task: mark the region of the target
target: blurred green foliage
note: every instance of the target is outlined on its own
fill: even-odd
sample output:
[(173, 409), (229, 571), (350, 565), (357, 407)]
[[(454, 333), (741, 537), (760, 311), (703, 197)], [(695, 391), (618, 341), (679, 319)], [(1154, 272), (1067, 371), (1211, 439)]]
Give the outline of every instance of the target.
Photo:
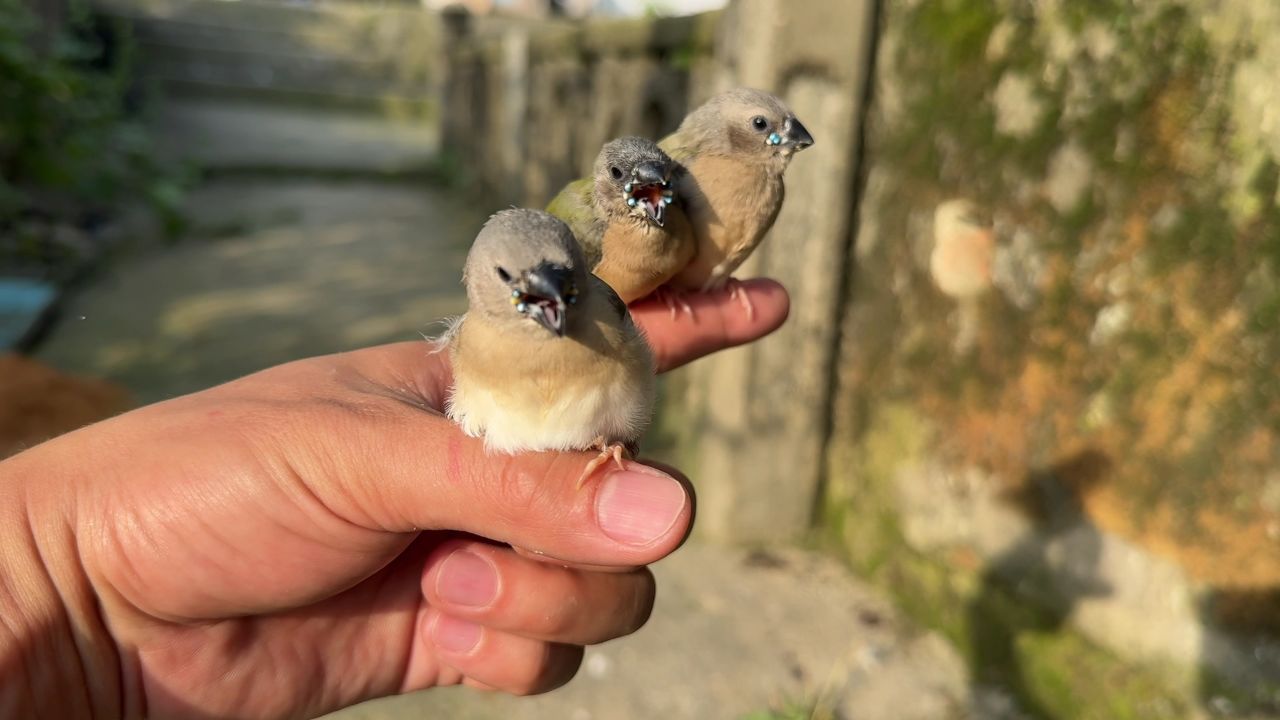
[(140, 122), (125, 111), (133, 67), (132, 46), (122, 28), (109, 35), (93, 25), (86, 9), (72, 4), (66, 28), (45, 29), (21, 0), (0, 0), (0, 240), (0, 259), (7, 264), (36, 252), (40, 243), (39, 228), (60, 224), (87, 227), (124, 204), (139, 203), (155, 212), (168, 232), (177, 229), (181, 185), (162, 170)]

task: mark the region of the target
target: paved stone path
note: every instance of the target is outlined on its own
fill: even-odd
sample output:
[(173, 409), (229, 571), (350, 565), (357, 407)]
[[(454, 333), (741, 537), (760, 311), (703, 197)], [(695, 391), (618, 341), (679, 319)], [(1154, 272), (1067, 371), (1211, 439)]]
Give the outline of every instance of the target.
[(714, 720), (746, 717), (789, 705), (817, 704), (829, 714), (787, 714), (786, 719), (837, 717), (849, 720), (946, 720), (968, 717), (964, 671), (958, 656), (936, 636), (914, 632), (878, 595), (851, 578), (835, 562), (794, 550), (763, 553), (691, 544), (653, 567), (660, 588), (652, 620), (635, 635), (589, 649), (578, 677), (560, 690), (535, 698), (515, 698), (452, 688), (370, 703), (330, 716), (333, 720), (389, 720), (414, 717), (462, 720)]
[(190, 197), (197, 233), (221, 229), (232, 234), (221, 238), (183, 241), (177, 247), (155, 250), (102, 270), (91, 284), (65, 301), (61, 321), (38, 353), (40, 358), (66, 370), (105, 377), (129, 388), (140, 403), (196, 390), (292, 359), (392, 341), (419, 338), (437, 319), (464, 310), (459, 277), (467, 246), (486, 213), (437, 190), (409, 185), (303, 180), (225, 181), (204, 187)]

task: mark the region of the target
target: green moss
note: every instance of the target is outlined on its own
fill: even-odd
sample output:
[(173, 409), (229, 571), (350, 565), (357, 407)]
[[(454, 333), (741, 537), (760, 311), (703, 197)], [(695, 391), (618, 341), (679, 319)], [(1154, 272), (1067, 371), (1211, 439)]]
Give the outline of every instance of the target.
[(869, 421), (860, 439), (832, 446), (830, 467), (841, 469), (832, 476), (828, 502), (822, 509), (826, 529), (820, 545), (837, 551), (859, 572), (890, 593), (900, 608), (915, 621), (945, 634), (967, 659), (977, 679), (1006, 688), (1035, 716), (1049, 720), (1118, 718), (1140, 720), (1185, 716), (1188, 706), (1186, 699), (1171, 690), (1159, 673), (1123, 664), (1066, 627), (1066, 608), (1050, 600), (1049, 576), (1021, 574), (1016, 593), (1007, 585), (999, 562), (984, 572), (964, 571), (908, 549), (896, 516), (892, 485), (900, 467), (922, 458), (930, 446), (928, 426), (912, 407), (904, 403), (886, 403)]
[(891, 404), (879, 409), (859, 448), (832, 449), (834, 454), (829, 466), (848, 469), (832, 479), (826, 499), (819, 512), (827, 521), (840, 547), (857, 549), (845, 555), (860, 573), (875, 574), (901, 543), (901, 534), (893, 508), (892, 477), (899, 463), (920, 456), (928, 440), (921, 433), (925, 426), (908, 406)]
[(1276, 717), (1280, 712), (1280, 681), (1261, 682), (1250, 691), (1242, 689), (1238, 681), (1231, 681), (1212, 672), (1206, 671), (1200, 675), (1200, 694), (1215, 711), (1217, 715), (1263, 717)]
[[(1203, 547), (1215, 540), (1194, 522), (1202, 512), (1252, 521), (1261, 479), (1240, 457), (1259, 454), (1259, 428), (1280, 427), (1280, 164), (1255, 141), (1238, 148), (1227, 82), (1235, 57), (1210, 45), (1198, 17), (1181, 2), (1157, 9), (1117, 0), (1053, 5), (1061, 15), (1024, 3), (997, 18), (990, 2), (887, 3), (879, 84), (893, 89), (899, 111), (869, 128), (868, 146), (875, 176), (890, 180), (866, 209), (885, 241), (860, 258), (850, 306), (859, 347), (840, 358), (859, 387), (840, 400), (823, 518), (824, 543), (841, 551), (853, 567), (889, 590), (912, 616), (958, 642), (981, 677), (1011, 687), (1037, 715), (1053, 718), (1188, 717), (1195, 701), (1162, 669), (1141, 669), (1117, 660), (1069, 629), (1064, 608), (1046, 600), (1048, 578), (1008, 566), (1018, 591), (1009, 590), (1002, 569), (964, 570), (971, 557), (922, 557), (908, 548), (895, 510), (894, 484), (902, 465), (937, 459), (922, 407), (943, 423), (964, 424), (979, 411), (1030, 428), (1021, 447), (996, 447), (1017, 475), (1019, 458), (1051, 458), (1084, 444), (1115, 452), (1109, 480), (1130, 514), (1182, 509), (1184, 521), (1168, 540)], [(938, 294), (925, 267), (927, 215), (935, 202), (958, 195), (973, 199), (1031, 238), (1043, 264), (1035, 304), (1016, 307), (998, 292), (982, 303), (980, 339), (973, 354), (958, 357), (952, 350), (954, 307)], [(1044, 183), (1052, 154), (1069, 142), (1079, 144), (1094, 165), (1089, 191), (1073, 211), (1059, 215), (1045, 199)], [(997, 134), (992, 96), (1002, 77), (1014, 71), (1027, 78), (1045, 110), (1042, 122), (1023, 138)], [(1099, 310), (1124, 301), (1133, 311), (1126, 325), (1102, 348), (1086, 344)], [(1053, 368), (1052, 389), (1025, 371), (1028, 356)], [(1059, 57), (1061, 33), (1083, 33), (1070, 57)], [(990, 34), (997, 25), (1005, 35), (999, 57), (987, 57)], [(1203, 384), (1225, 395), (1210, 408), (1198, 394)], [(1020, 378), (1030, 377), (1025, 406), (1017, 402)], [(1085, 414), (1104, 405), (1105, 420), (1088, 423)], [(1211, 330), (1221, 343), (1207, 348), (1200, 334)], [(1159, 450), (1144, 449), (1161, 436), (1169, 438)], [(1097, 45), (1099, 27), (1115, 41)]]
[(673, 69), (684, 72), (688, 72), (693, 66), (695, 60), (700, 54), (696, 48), (689, 46), (683, 46), (673, 49), (667, 57), (667, 62)]
[(1019, 641), (1020, 655), (1024, 660), (1026, 678), (1033, 694), (1051, 701), (1059, 717), (1105, 720), (1139, 720), (1193, 716), (1193, 702), (1184, 695), (1170, 691), (1170, 680), (1159, 672), (1120, 663), (1075, 633), (1036, 634), (1028, 632)]
[[(894, 552), (877, 554), (870, 578), (890, 593), (903, 611), (915, 621), (941, 632), (959, 647), (979, 680), (1008, 689), (1033, 716), (1050, 720), (1091, 719), (1125, 719), (1142, 720), (1189, 716), (1190, 701), (1175, 691), (1159, 673), (1125, 664), (1072, 631), (1063, 629), (1064, 616), (1038, 607), (993, 578), (962, 573), (899, 546)], [(865, 558), (863, 550), (845, 550)]]
[(942, 52), (948, 62), (957, 63), (971, 62), (981, 57), (991, 31), (999, 19), (995, 6), (987, 0), (937, 0), (933, 2), (921, 3), (912, 21), (920, 36)]
[(595, 17), (582, 25), (582, 44), (586, 51), (601, 54), (636, 54), (649, 47), (653, 41), (653, 34), (651, 30), (652, 20), (643, 18), (604, 19)]
[(699, 434), (696, 430), (699, 420), (690, 411), (684, 399), (689, 383), (686, 371), (678, 371), (660, 376), (657, 387), (656, 412), (653, 422), (639, 444), (643, 455), (680, 468), (692, 469), (697, 467), (698, 451), (696, 440)]

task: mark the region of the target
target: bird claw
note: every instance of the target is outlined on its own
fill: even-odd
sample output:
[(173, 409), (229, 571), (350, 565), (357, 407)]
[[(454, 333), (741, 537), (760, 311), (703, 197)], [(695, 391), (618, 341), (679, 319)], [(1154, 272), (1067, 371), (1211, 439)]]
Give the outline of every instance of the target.
[(696, 319), (694, 311), (692, 307), (684, 298), (684, 292), (668, 286), (661, 286), (654, 291), (653, 296), (664, 304), (670, 311), (672, 320), (676, 320), (680, 311), (682, 311), (692, 319)]
[(580, 490), (598, 469), (612, 460), (620, 470), (625, 469), (623, 462), (624, 456), (628, 454), (625, 445), (621, 443), (607, 443), (604, 437), (598, 437), (592, 444), (593, 448), (599, 449), (600, 453), (587, 464), (577, 482), (576, 489)]
[(753, 321), (755, 313), (754, 306), (749, 296), (746, 291), (745, 286), (741, 281), (731, 277), (727, 280), (726, 284), (730, 291), (730, 298), (738, 300), (745, 310), (749, 321)]

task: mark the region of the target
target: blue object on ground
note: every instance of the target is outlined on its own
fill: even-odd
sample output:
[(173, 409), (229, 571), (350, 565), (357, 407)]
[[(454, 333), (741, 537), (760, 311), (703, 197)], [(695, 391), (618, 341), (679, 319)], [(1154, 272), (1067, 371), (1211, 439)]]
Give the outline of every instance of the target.
[(31, 334), (51, 307), (57, 295), (55, 286), (35, 280), (16, 278), (0, 278), (0, 350), (16, 349), (20, 343)]

